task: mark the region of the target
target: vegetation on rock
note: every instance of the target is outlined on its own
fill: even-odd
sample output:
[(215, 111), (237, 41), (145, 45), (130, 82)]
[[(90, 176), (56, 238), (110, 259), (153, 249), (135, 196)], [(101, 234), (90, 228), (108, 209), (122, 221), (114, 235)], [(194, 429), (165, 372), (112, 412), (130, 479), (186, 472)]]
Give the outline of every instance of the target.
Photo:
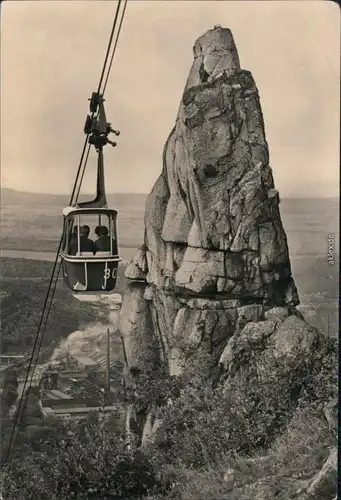
[[(210, 369), (206, 359), (196, 359), (190, 366), (185, 376), (169, 377), (161, 370), (152, 385), (148, 376), (136, 375), (132, 399), (139, 402), (141, 412), (159, 408), (156, 416), (162, 423), (151, 442), (141, 450), (127, 448), (124, 434), (119, 430), (115, 416), (106, 417), (100, 413), (91, 415), (82, 424), (64, 423), (52, 418), (41, 420), (30, 411), (20, 431), (20, 446), (8, 467), (3, 469), (1, 489), (7, 500), (53, 499), (66, 500), (70, 498), (86, 499), (203, 500), (223, 499), (230, 500), (272, 499), (287, 500), (321, 468), (336, 440), (336, 429), (330, 429), (324, 413), (325, 403), (337, 394), (337, 355), (335, 343), (328, 340), (322, 361), (311, 371), (309, 366), (293, 364), (284, 359), (269, 362), (263, 381), (259, 383), (230, 384), (228, 389), (222, 384), (212, 384)], [(335, 486), (328, 484), (325, 493), (319, 492), (318, 500), (331, 500), (330, 491), (335, 491)], [(205, 365), (208, 370), (198, 370)]]

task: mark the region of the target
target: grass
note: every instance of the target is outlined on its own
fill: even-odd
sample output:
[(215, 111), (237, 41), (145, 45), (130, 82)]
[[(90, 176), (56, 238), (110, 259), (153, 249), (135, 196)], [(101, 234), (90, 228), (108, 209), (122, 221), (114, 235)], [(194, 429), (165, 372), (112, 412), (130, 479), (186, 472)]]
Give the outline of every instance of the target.
[(253, 462), (237, 459), (235, 465), (239, 479), (239, 497), (235, 496), (241, 500), (252, 500), (250, 485), (260, 484), (258, 488), (263, 489), (261, 498), (268, 500), (275, 498), (279, 500), (284, 500), (294, 494), (300, 486), (300, 481), (312, 478), (322, 466), (329, 453), (329, 449), (335, 444), (335, 440), (330, 432), (326, 420), (311, 408), (297, 410), (287, 429), (270, 450), (265, 460), (261, 460), (258, 456)]

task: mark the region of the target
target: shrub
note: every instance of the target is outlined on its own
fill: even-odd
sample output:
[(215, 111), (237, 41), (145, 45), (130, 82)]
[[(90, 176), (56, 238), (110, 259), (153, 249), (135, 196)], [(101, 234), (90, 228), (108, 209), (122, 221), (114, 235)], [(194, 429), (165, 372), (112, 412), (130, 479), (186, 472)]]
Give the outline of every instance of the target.
[[(141, 452), (128, 450), (122, 437), (112, 432), (107, 424), (107, 420), (100, 415), (95, 420), (93, 414), (91, 420), (76, 426), (69, 424), (60, 435), (58, 443), (54, 440), (53, 453), (40, 451), (36, 453), (31, 451), (24, 464), (22, 460), (14, 459), (3, 471), (1, 489), (7, 500), (15, 499), (36, 500), (68, 500), (73, 497), (81, 500), (138, 499), (159, 485), (151, 463)], [(47, 438), (46, 444), (50, 443)]]
[[(158, 414), (164, 423), (158, 433), (160, 442), (157, 453), (159, 463), (181, 464), (186, 467), (198, 468), (214, 466), (221, 458), (232, 451), (243, 456), (248, 456), (269, 448), (277, 437), (283, 433), (298, 407), (303, 408), (312, 405), (317, 408), (322, 406), (337, 389), (337, 369), (335, 345), (329, 345), (319, 360), (309, 361), (305, 353), (299, 353), (293, 358), (284, 357), (279, 359), (274, 357), (263, 358), (262, 375), (258, 374), (256, 361), (251, 361), (246, 370), (225, 383), (213, 387), (206, 373), (201, 373), (196, 366), (189, 370), (187, 377), (177, 380), (179, 398), (173, 398), (172, 406), (164, 406)], [(196, 364), (203, 367), (205, 363), (198, 359)]]
[[(330, 448), (335, 445), (335, 439), (330, 432), (322, 411), (313, 405), (307, 405), (303, 408), (298, 408), (287, 426), (280, 435), (269, 448), (266, 454), (253, 453), (251, 458), (230, 451), (221, 457), (214, 465), (208, 464), (200, 469), (186, 468), (179, 464), (172, 467), (164, 464), (162, 473), (169, 478), (172, 487), (168, 493), (163, 496), (153, 495), (148, 497), (144, 500), (253, 500), (257, 498), (264, 500), (287, 500), (299, 490), (303, 482), (312, 478), (321, 468), (329, 453)], [(325, 495), (321, 492), (318, 500), (330, 500), (336, 494), (326, 490)], [(230, 481), (224, 481), (224, 474), (229, 470)]]
[(18, 385), (17, 376), (15, 370), (11, 369), (6, 371), (3, 377), (2, 384), (1, 401), (0, 399), (1, 409), (2, 415), (5, 416), (8, 412), (12, 405), (16, 402), (18, 395), (17, 389)]

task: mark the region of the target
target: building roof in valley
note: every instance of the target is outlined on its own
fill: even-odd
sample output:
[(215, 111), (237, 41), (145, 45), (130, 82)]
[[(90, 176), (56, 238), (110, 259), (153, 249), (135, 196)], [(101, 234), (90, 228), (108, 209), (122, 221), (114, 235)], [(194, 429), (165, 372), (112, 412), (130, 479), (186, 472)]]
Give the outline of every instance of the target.
[(51, 389), (44, 397), (44, 398), (49, 399), (71, 399), (73, 398), (69, 395), (57, 389)]
[[(107, 357), (106, 355), (101, 353), (102, 352), (95, 352), (91, 357), (91, 359), (95, 360), (101, 367), (106, 368), (107, 366)], [(110, 368), (113, 368), (117, 366), (117, 359), (110, 359)]]
[(76, 360), (78, 362), (85, 366), (94, 366), (98, 365), (98, 363), (92, 359), (90, 357), (76, 354), (72, 354), (72, 358)]
[[(63, 416), (66, 414), (86, 414), (92, 411), (97, 411), (101, 408), (98, 406), (90, 406), (92, 407), (81, 406), (73, 407), (71, 406), (67, 408), (58, 408), (44, 407), (44, 411), (49, 414), (54, 414), (57, 416)], [(105, 406), (104, 410), (107, 411), (112, 411), (122, 408), (118, 405), (113, 405), (111, 406)]]

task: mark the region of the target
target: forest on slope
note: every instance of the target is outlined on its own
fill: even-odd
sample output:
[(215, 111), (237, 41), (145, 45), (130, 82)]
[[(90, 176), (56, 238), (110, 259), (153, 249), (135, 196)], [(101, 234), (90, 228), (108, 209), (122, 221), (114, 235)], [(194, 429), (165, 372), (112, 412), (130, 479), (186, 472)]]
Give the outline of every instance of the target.
[[(2, 288), (1, 311), (1, 353), (6, 354), (19, 354), (28, 352), (32, 346), (39, 323), (53, 266), (51, 262), (23, 259), (0, 258)], [(99, 313), (96, 309), (75, 299), (69, 290), (64, 286), (63, 282), (59, 279), (42, 347), (50, 346), (53, 350), (52, 342), (57, 342), (66, 337), (72, 332), (89, 323), (96, 321)], [(119, 271), (117, 289), (118, 293), (123, 293), (124, 287), (124, 266), (120, 266)]]

